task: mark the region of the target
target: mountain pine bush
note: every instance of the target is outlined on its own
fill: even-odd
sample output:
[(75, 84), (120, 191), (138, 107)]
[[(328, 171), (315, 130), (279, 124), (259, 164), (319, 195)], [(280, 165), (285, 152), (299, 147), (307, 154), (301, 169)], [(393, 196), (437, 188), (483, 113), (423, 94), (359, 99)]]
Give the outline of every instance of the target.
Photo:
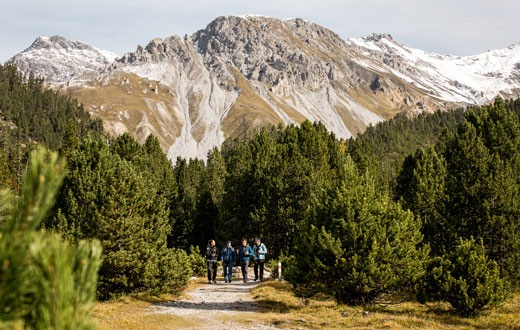
[[(103, 262), (100, 269), (98, 288), (98, 298), (105, 299), (124, 294), (141, 292), (158, 293), (175, 291), (187, 284), (191, 274), (189, 259), (185, 251), (167, 248), (167, 237), (171, 230), (168, 217), (169, 211), (166, 197), (159, 193), (159, 180), (152, 180), (151, 174), (145, 173), (137, 163), (145, 159), (144, 150), (128, 135), (124, 139), (118, 140), (117, 147), (111, 148), (105, 141), (89, 137), (81, 141), (76, 149), (67, 151), (68, 172), (58, 198), (55, 210), (56, 216), (46, 222), (47, 228), (57, 230), (71, 239), (97, 238), (103, 246)], [(118, 149), (119, 154), (112, 149)]]
[(400, 292), (414, 287), (423, 273), (423, 264), (429, 249), (417, 247), (421, 242), (420, 223), (414, 220), (413, 214), (404, 210), (387, 195), (379, 193), (374, 180), (365, 174), (359, 174), (353, 162), (349, 159), (345, 166), (345, 174), (339, 186), (331, 191), (323, 200), (316, 201), (311, 205), (291, 260), (285, 278), (295, 285), (296, 289), (303, 294), (311, 294), (319, 292), (331, 294), (340, 302), (354, 305), (372, 303), (384, 295)]
[(197, 246), (190, 246), (189, 251), (189, 256), (191, 267), (192, 275), (195, 276), (204, 276), (206, 273), (207, 267), (206, 260), (205, 256), (201, 253), (200, 248)]
[(97, 241), (79, 241), (77, 245), (63, 241), (58, 234), (39, 231), (37, 229), (54, 202), (55, 196), (64, 176), (64, 167), (55, 154), (40, 149), (32, 153), (30, 165), (18, 198), (14, 197), (4, 190), (0, 197), (0, 328), (55, 329), (93, 329), (94, 325), (91, 319), (89, 308), (95, 298), (96, 290), (97, 274), (100, 264), (101, 247)]
[(482, 240), (489, 257), (498, 263), (502, 274), (514, 285), (520, 284), (520, 273), (518, 267), (520, 260), (520, 228), (518, 220), (520, 215), (520, 119), (518, 115), (519, 109), (515, 102), (504, 103), (500, 98), (492, 104), (476, 109), (468, 109), (463, 120), (457, 125), (455, 131), (445, 136), (434, 148), (420, 149), (405, 159), (400, 173), (397, 178), (396, 197), (401, 199), (404, 208), (408, 208), (422, 220), (425, 241), (431, 245), (433, 256), (443, 256), (446, 252), (453, 251), (460, 238)]
[(506, 299), (508, 292), (508, 284), (501, 278), (499, 268), (496, 262), (488, 258), (482, 242), (478, 243), (473, 239), (468, 240), (460, 239), (457, 247), (450, 253), (442, 257), (437, 257), (430, 262), (419, 295), (419, 301), (423, 302), (430, 301), (448, 301), (460, 316), (476, 316), (483, 310), (489, 307), (498, 305)]

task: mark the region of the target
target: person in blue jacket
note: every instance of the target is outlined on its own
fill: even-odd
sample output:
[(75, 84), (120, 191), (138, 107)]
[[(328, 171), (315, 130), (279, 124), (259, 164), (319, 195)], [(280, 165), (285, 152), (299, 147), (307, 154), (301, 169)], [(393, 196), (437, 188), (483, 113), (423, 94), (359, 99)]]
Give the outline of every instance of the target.
[(226, 243), (226, 246), (222, 248), (221, 255), (221, 260), (223, 265), (223, 269), (224, 279), (226, 283), (231, 283), (232, 279), (233, 267), (235, 259), (235, 252), (232, 246), (231, 247), (231, 242), (229, 239)]
[(253, 257), (253, 252), (252, 248), (248, 245), (247, 241), (244, 237), (241, 242), (242, 243), (239, 249), (239, 256), (241, 263), (241, 269), (243, 278), (243, 282), (247, 282), (248, 280), (248, 267), (250, 258)]
[(265, 257), (267, 253), (267, 249), (265, 245), (261, 242), (260, 238), (256, 238), (255, 241), (255, 245), (253, 246), (254, 258), (254, 272), (255, 276), (254, 281), (260, 280), (261, 283), (263, 281)]

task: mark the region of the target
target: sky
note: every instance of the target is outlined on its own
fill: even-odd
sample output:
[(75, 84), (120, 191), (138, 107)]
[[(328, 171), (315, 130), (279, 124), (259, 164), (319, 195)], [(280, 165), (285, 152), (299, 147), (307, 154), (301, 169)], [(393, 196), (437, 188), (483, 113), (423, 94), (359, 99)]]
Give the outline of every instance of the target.
[(152, 38), (191, 34), (202, 29), (218, 16), (256, 14), (283, 19), (300, 18), (319, 24), (337, 33), (343, 38), (360, 38), (375, 33), (389, 33), (398, 43), (414, 48), (446, 55), (475, 55), (492, 49), (503, 48), (520, 42), (520, 24), (518, 18), (520, 11), (520, 1), (512, 0), (355, 0), (159, 0), (0, 0), (0, 63), (29, 47), (38, 36), (59, 35), (69, 39), (83, 42), (95, 47), (111, 51), (119, 55), (134, 51), (138, 45), (146, 45)]

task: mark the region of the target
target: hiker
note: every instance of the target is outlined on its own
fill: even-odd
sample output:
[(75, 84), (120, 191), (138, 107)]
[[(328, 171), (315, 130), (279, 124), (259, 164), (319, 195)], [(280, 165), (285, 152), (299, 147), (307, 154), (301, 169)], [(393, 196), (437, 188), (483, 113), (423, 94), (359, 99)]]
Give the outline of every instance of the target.
[(232, 279), (233, 267), (235, 259), (235, 252), (232, 246), (231, 247), (231, 242), (229, 239), (226, 243), (226, 246), (222, 249), (221, 254), (221, 260), (223, 265), (223, 269), (224, 279), (226, 283), (231, 283)]
[(247, 240), (243, 237), (242, 242), (242, 243), (239, 250), (239, 257), (241, 264), (241, 269), (244, 283), (248, 281), (248, 267), (250, 258), (253, 256), (253, 252), (252, 248), (248, 245)]
[(256, 238), (255, 241), (255, 245), (253, 246), (254, 260), (254, 272), (255, 276), (254, 281), (260, 280), (261, 283), (263, 280), (264, 270), (265, 256), (267, 253), (267, 249), (265, 245), (261, 242), (260, 238)]
[(206, 250), (207, 271), (208, 281), (209, 284), (214, 283), (216, 283), (217, 266), (218, 256), (218, 251), (216, 245), (215, 240), (209, 240), (208, 243)]

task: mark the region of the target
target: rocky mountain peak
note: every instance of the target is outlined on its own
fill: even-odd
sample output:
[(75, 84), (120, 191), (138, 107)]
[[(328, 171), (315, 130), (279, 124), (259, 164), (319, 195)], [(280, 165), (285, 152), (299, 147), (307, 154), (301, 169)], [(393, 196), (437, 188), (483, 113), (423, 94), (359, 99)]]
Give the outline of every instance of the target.
[(334, 32), (314, 23), (299, 18), (284, 20), (262, 16), (248, 15), (250, 16), (221, 16), (209, 23), (206, 28), (197, 32), (194, 37), (202, 53), (215, 51), (222, 52), (230, 52), (240, 46), (247, 46), (245, 51), (250, 51), (257, 48), (274, 46), (279, 48), (278, 44), (282, 43), (289, 44), (293, 44), (294, 47), (306, 50), (306, 46), (299, 43), (303, 42), (309, 44), (313, 43), (327, 45), (333, 45), (341, 47), (344, 45), (344, 41)]
[(368, 36), (363, 38), (365, 41), (370, 42), (370, 41), (375, 42), (379, 42), (384, 39), (394, 42), (395, 42), (393, 38), (390, 34), (384, 33), (373, 33)]
[(127, 53), (120, 58), (117, 62), (124, 64), (131, 64), (136, 65), (146, 63), (150, 63), (171, 62), (176, 60), (180, 57), (189, 60), (186, 56), (186, 48), (187, 46), (186, 41), (175, 35), (164, 39), (156, 38), (150, 41), (146, 47), (138, 46), (136, 51), (132, 53)]
[(110, 52), (101, 50), (78, 41), (72, 41), (64, 37), (55, 35), (50, 37), (41, 36), (36, 39), (29, 48), (11, 58), (7, 63), (15, 64), (23, 72), (32, 72), (37, 78), (41, 78), (54, 85), (64, 85), (83, 81), (97, 76), (101, 70), (112, 62), (118, 56)]
[(260, 16), (222, 16), (214, 20), (204, 29), (197, 32), (193, 38), (205, 60), (206, 66), (217, 68), (221, 71), (219, 75), (224, 75), (227, 80), (231, 75), (221, 69), (227, 65), (232, 65), (238, 68), (242, 74), (251, 80), (260, 82), (271, 86), (273, 92), (280, 94), (287, 94), (289, 86), (298, 86), (318, 90), (328, 83), (329, 79), (333, 77), (332, 68), (334, 53), (343, 52), (345, 48), (345, 43), (337, 34), (316, 24), (300, 19), (282, 20)]
[(29, 51), (41, 49), (58, 49), (69, 50), (73, 49), (88, 50), (94, 50), (94, 48), (84, 43), (77, 41), (72, 41), (59, 35), (55, 35), (50, 37), (42, 36), (38, 37), (26, 51)]

